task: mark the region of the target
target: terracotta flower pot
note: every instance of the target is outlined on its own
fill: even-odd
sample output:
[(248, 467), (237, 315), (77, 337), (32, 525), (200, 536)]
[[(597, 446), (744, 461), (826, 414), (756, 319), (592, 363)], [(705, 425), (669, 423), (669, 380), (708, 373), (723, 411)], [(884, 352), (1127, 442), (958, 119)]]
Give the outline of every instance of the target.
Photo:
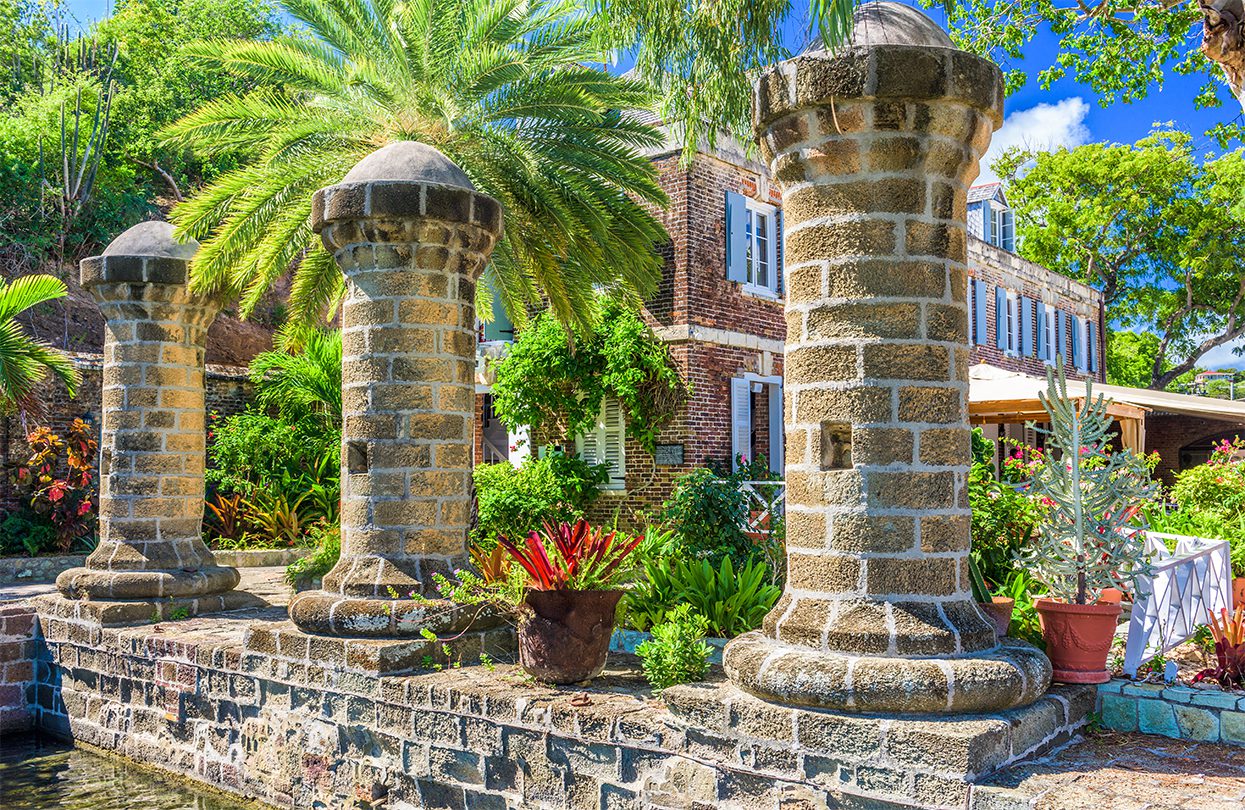
[(520, 663), (524, 670), (539, 680), (555, 684), (569, 684), (588, 680), (600, 674), (604, 668), (614, 626), (616, 608), (623, 594), (621, 590), (593, 591), (556, 590), (552, 591), (528, 590), (525, 601), (534, 613), (521, 623), (518, 632)]
[(1124, 592), (1117, 588), (1105, 588), (1101, 590), (1098, 601), (1101, 603), (1109, 603), (1122, 604), (1124, 596)]
[(994, 596), (991, 603), (977, 603), (982, 611), (995, 627), (996, 636), (1000, 638), (1007, 636), (1014, 607), (1014, 599), (1007, 597)]
[(1238, 606), (1245, 605), (1245, 577), (1237, 577), (1232, 580), (1232, 603), (1234, 608)]
[(1103, 602), (1087, 605), (1071, 604), (1051, 599), (1040, 599), (1035, 602), (1053, 671), (1053, 680), (1066, 683), (1106, 683), (1111, 677), (1106, 665), (1118, 619), (1123, 610), (1118, 602)]

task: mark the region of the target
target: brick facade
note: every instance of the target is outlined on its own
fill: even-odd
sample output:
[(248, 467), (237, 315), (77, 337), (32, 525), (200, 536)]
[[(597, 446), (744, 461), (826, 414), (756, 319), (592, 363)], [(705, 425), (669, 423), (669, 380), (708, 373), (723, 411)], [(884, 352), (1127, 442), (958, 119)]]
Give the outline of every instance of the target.
[(1230, 440), (1238, 435), (1245, 437), (1245, 422), (1209, 419), (1186, 415), (1154, 412), (1147, 414), (1145, 448), (1146, 453), (1159, 453), (1160, 461), (1155, 471), (1155, 477), (1167, 484), (1174, 484), (1174, 473), (1205, 461), (1203, 457), (1185, 457), (1187, 453), (1181, 453), (1191, 445), (1204, 445), (1223, 439)]

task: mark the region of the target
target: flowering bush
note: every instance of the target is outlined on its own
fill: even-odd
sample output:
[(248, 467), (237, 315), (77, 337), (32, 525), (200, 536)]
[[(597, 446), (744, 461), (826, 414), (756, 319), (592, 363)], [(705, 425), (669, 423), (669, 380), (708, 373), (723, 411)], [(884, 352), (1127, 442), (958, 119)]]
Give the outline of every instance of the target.
[(1179, 473), (1171, 494), (1180, 509), (1210, 513), (1224, 518), (1233, 519), (1245, 516), (1245, 441), (1237, 437), (1230, 441), (1225, 440), (1215, 447), (1208, 462), (1185, 470)]
[(49, 522), (55, 533), (57, 549), (68, 552), (76, 541), (94, 533), (97, 515), (96, 478), (93, 466), (98, 446), (90, 426), (81, 419), (75, 419), (63, 437), (46, 427), (37, 428), (28, 435), (27, 440), (31, 453), (30, 457), (16, 468), (16, 482), (22, 499), (34, 514)]

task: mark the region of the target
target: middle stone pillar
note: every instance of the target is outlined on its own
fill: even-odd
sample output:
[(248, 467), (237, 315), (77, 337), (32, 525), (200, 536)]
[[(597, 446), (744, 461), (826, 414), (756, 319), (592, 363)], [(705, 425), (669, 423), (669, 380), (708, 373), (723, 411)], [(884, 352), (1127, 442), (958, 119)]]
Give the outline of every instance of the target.
[(787, 277), (785, 383), (788, 579), (784, 595), (759, 629), (726, 646), (724, 668), (735, 683), (761, 697), (836, 710), (863, 712), (980, 712), (1025, 705), (1045, 692), (1051, 667), (1039, 650), (1020, 642), (1000, 643), (971, 597), (967, 564), (970, 517), (965, 490), (970, 458), (966, 316), (965, 193), (1002, 113), (1002, 75), (992, 63), (953, 48), (948, 36), (917, 10), (892, 3), (869, 3), (858, 10), (855, 41), (836, 53), (809, 53), (766, 71), (757, 88), (753, 119), (763, 152), (783, 190)]
[(418, 637), (422, 631), (445, 632), (461, 629), (473, 616), (437, 596), (431, 574), (447, 574), (468, 564), (467, 535), (471, 510), (472, 431), (476, 340), (474, 299), (476, 283), (502, 230), (501, 207), (495, 199), (476, 192), (468, 177), (437, 149), (406, 140), (382, 148), (357, 164), (339, 184), (315, 193), (312, 223), (347, 278), (347, 294), (342, 310), (343, 353), (342, 550), (340, 561), (323, 579), (323, 590), (298, 594), (290, 604), (290, 618), (306, 632), (359, 637)]

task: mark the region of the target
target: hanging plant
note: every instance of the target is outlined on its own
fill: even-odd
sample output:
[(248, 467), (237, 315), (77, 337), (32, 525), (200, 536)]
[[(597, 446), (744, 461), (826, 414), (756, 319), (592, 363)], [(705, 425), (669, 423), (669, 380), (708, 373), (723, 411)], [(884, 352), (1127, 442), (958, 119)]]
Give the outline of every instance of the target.
[(651, 454), (661, 429), (669, 423), (686, 397), (686, 388), (673, 364), (668, 348), (631, 308), (613, 299), (603, 298), (596, 327), (590, 332), (575, 327), (568, 332), (551, 316), (542, 312), (520, 333), (507, 356), (496, 364), (496, 380), (492, 389), (494, 411), (511, 428), (527, 424), (535, 435), (555, 436), (567, 440), (593, 430), (605, 397), (615, 397), (622, 405), (628, 420), (628, 434)]

